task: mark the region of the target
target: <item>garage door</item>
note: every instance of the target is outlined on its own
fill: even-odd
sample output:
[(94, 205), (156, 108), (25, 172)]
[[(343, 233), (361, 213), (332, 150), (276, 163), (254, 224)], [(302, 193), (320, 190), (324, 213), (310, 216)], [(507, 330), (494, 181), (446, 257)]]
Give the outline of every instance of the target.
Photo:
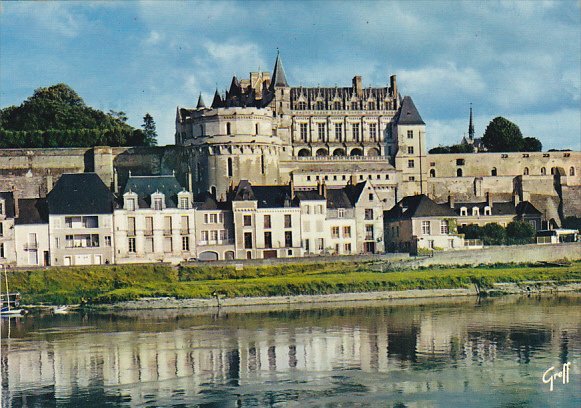
[(264, 259), (277, 258), (277, 250), (265, 250), (263, 253), (263, 255)]
[(201, 261), (213, 261), (218, 260), (218, 254), (215, 252), (210, 251), (206, 251), (199, 254), (198, 259)]

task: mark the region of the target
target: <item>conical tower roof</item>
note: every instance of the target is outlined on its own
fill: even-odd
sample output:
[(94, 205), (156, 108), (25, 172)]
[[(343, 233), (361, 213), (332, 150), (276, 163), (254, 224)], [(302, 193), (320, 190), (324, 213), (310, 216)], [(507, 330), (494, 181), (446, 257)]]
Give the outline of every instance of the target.
[(217, 108), (222, 106), (223, 102), (221, 97), (217, 89), (216, 89), (212, 103), (211, 107), (213, 108)]
[(276, 87), (289, 87), (286, 77), (281, 57), (279, 52), (277, 52), (277, 57), (276, 59), (271, 82), (271, 88)]
[(206, 108), (205, 104), (203, 100), (202, 94), (200, 92), (197, 104), (196, 109), (204, 109)]

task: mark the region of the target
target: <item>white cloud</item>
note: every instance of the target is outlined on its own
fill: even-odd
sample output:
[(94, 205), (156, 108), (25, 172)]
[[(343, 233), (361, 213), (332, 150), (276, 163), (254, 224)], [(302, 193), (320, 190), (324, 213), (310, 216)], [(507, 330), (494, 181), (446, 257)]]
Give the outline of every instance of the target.
[(398, 76), (400, 83), (404, 86), (406, 94), (415, 95), (422, 95), (427, 93), (433, 95), (448, 95), (461, 93), (467, 95), (475, 95), (485, 90), (485, 84), (481, 75), (473, 68), (458, 68), (455, 63), (449, 63), (443, 66), (429, 66), (412, 70), (401, 70)]
[(165, 37), (164, 34), (159, 32), (155, 30), (152, 30), (144, 41), (144, 45), (149, 46), (154, 46), (158, 45), (163, 41)]
[(83, 17), (83, 15), (74, 12), (72, 8), (66, 3), (54, 2), (16, 2), (14, 3), (4, 3), (5, 8), (3, 14), (8, 17), (22, 19), (26, 21), (28, 27), (36, 28), (45, 33), (53, 33), (66, 38), (73, 38), (79, 35), (83, 27), (90, 25), (90, 22)]

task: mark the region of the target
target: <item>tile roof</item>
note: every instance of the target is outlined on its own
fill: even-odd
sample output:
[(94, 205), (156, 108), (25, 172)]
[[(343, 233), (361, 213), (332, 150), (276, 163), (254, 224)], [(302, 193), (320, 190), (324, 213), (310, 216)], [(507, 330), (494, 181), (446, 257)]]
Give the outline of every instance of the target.
[(18, 203), (19, 207), (19, 215), (15, 222), (16, 225), (43, 224), (48, 223), (48, 209), (47, 200), (44, 198), (35, 198), (31, 199), (19, 199)]
[(50, 214), (108, 214), (112, 213), (114, 204), (113, 195), (96, 173), (78, 173), (74, 174), (63, 174), (47, 196), (48, 206)]
[(122, 198), (122, 195), (129, 191), (136, 193), (138, 197), (139, 208), (147, 208), (151, 207), (151, 194), (158, 192), (165, 194), (165, 204), (167, 208), (176, 208), (178, 203), (177, 194), (184, 189), (173, 175), (161, 175), (159, 176), (130, 176), (128, 179), (120, 198)]

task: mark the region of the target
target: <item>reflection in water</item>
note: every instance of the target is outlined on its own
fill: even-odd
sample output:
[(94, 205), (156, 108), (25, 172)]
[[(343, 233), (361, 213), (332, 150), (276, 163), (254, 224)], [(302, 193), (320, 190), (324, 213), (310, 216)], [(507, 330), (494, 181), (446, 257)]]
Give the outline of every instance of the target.
[[(504, 298), (475, 304), (472, 299), (427, 301), (422, 305), (395, 305), (388, 303), (333, 305), (290, 310), (278, 306), (278, 310), (238, 313), (223, 310), (217, 315), (188, 311), (133, 312), (115, 315), (76, 315), (20, 319), (11, 323), (9, 340), (6, 321), (2, 322), (2, 374), (3, 406), (193, 406), (273, 406), (282, 405), (349, 406), (354, 405), (387, 406), (462, 406), (469, 400), (473, 406), (542, 405), (581, 406), (575, 390), (579, 385), (579, 357), (581, 349), (579, 311), (580, 295), (542, 299)], [(541, 381), (543, 370), (566, 361), (572, 362), (571, 384), (558, 386), (551, 395)]]

